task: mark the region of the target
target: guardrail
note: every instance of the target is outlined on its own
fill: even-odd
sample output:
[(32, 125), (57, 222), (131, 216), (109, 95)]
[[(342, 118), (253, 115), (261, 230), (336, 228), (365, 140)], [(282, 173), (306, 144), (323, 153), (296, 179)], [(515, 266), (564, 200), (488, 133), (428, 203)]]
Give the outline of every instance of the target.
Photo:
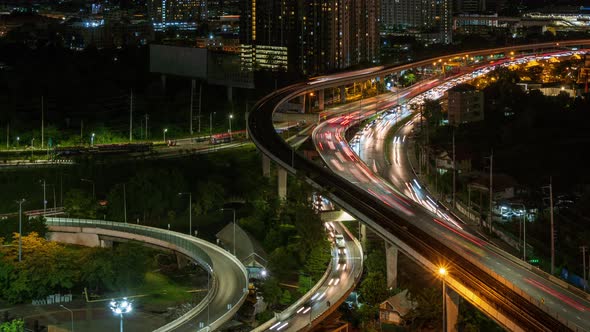
[[(251, 116), (248, 125), (252, 137), (259, 150), (269, 157), (284, 169), (294, 174), (303, 173), (307, 182), (320, 189), (326, 186), (339, 187), (355, 192), (355, 188), (351, 188), (348, 184), (336, 177), (324, 177), (326, 172), (300, 157), (296, 157), (293, 150), (288, 147), (285, 142), (269, 136), (270, 130), (269, 125), (272, 121), (270, 115), (266, 118), (259, 116)], [(255, 107), (256, 111), (270, 113), (275, 111), (278, 105), (306, 92), (335, 86), (339, 86), (366, 78), (384, 75), (390, 72), (399, 71), (419, 65), (427, 65), (434, 59), (429, 59), (419, 62), (370, 71), (360, 74), (295, 84), (273, 92), (258, 102)], [(343, 190), (339, 194), (351, 199), (356, 203), (351, 204), (345, 199), (339, 199), (338, 195), (328, 195), (337, 202), (347, 205), (356, 212), (358, 218), (370, 220), (357, 207), (376, 217), (384, 217), (383, 206), (378, 206), (377, 212), (373, 213), (374, 209), (366, 207), (369, 203), (360, 201), (354, 198), (352, 194)], [(496, 280), (495, 284), (502, 285), (522, 298), (533, 304), (538, 302), (518, 289), (509, 281), (486, 268), (481, 267), (481, 262), (475, 262), (462, 258), (468, 263), (479, 269)], [(483, 53), (510, 50), (523, 50), (555, 47), (561, 45), (590, 45), (590, 40), (564, 42), (527, 45), (516, 47), (474, 51), (470, 53)], [(560, 314), (555, 312), (551, 313), (546, 305), (537, 305), (540, 309), (531, 309), (528, 313), (537, 313), (544, 310), (549, 316), (572, 329), (579, 330), (579, 326), (572, 322), (566, 322)], [(550, 319), (543, 322), (551, 326), (559, 326)], [(419, 234), (424, 234), (415, 227), (411, 229)], [(405, 239), (413, 236), (400, 233)], [(532, 326), (539, 325), (532, 320), (529, 320)], [(421, 250), (427, 250), (426, 246), (422, 245)], [(374, 201), (367, 199), (370, 203)], [(443, 245), (439, 247), (446, 249)], [(510, 307), (506, 305), (501, 308)]]
[[(280, 313), (275, 314), (273, 318), (253, 329), (252, 332), (261, 332), (268, 329), (278, 322), (284, 320), (290, 316), (287, 316), (297, 308), (301, 306), (306, 302), (317, 292), (320, 287), (322, 287), (332, 272), (333, 260), (331, 258), (329, 264), (324, 274), (310, 290), (291, 305)], [(342, 228), (346, 231), (353, 241), (359, 247), (361, 255), (361, 268), (355, 278), (355, 282), (353, 286), (358, 282), (362, 273), (363, 256), (362, 247), (360, 243), (350, 232), (345, 226), (341, 224)], [(346, 292), (344, 297), (339, 300), (340, 303), (347, 297), (354, 287), (353, 287)], [(323, 315), (323, 312), (312, 318), (312, 322)]]
[[(158, 240), (157, 242), (163, 242), (169, 248), (182, 253), (194, 260), (206, 270), (211, 276), (211, 286), (209, 291), (202, 301), (183, 316), (155, 330), (159, 332), (171, 331), (188, 322), (202, 312), (215, 297), (220, 285), (220, 278), (213, 269), (213, 263), (210, 257), (201, 247), (216, 251), (226, 257), (230, 262), (239, 266), (242, 273), (244, 284), (243, 293), (239, 300), (233, 304), (231, 309), (227, 311), (217, 319), (204, 328), (213, 330), (221, 325), (235, 314), (245, 300), (247, 295), (248, 278), (246, 269), (237, 258), (221, 248), (204, 240), (180, 233), (142, 225), (138, 225), (120, 222), (88, 219), (46, 217), (47, 225), (58, 231), (65, 231), (69, 230), (82, 233), (105, 233), (115, 236), (112, 232), (120, 232), (119, 237), (126, 238), (125, 234), (133, 234)], [(94, 230), (84, 231), (84, 228), (94, 228)], [(107, 230), (111, 232), (102, 232), (98, 230)]]

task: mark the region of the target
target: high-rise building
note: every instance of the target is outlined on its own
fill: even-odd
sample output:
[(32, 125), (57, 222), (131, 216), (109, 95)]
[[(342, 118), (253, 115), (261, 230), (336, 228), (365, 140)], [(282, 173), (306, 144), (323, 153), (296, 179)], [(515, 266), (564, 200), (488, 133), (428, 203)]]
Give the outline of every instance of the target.
[(380, 0), (277, 0), (246, 0), (243, 5), (240, 38), (243, 44), (279, 46), (288, 48), (289, 68), (311, 75), (348, 67), (361, 63), (376, 63), (379, 59), (379, 8)]
[(454, 12), (459, 13), (478, 13), (485, 12), (486, 10), (486, 0), (455, 0), (455, 3)]
[(164, 29), (169, 26), (174, 26), (179, 28), (194, 27), (196, 23), (205, 21), (207, 18), (207, 0), (148, 0), (147, 3), (149, 17), (156, 28)]
[(409, 32), (415, 35), (428, 35), (433, 36), (436, 32), (441, 33), (435, 38), (429, 37), (424, 39), (434, 39), (440, 43), (452, 43), (452, 0), (381, 0), (381, 27), (385, 32), (396, 33), (400, 33)]

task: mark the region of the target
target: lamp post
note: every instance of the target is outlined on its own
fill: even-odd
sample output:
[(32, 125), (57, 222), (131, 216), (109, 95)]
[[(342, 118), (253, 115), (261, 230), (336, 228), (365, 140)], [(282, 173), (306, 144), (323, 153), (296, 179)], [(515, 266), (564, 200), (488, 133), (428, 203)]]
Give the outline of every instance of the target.
[(22, 205), (25, 201), (25, 199), (23, 198), (15, 202), (18, 204), (19, 204), (19, 255), (18, 253), (19, 262), (23, 261), (22, 260)]
[(438, 271), (439, 276), (441, 277), (442, 283), (442, 295), (443, 307), (442, 314), (443, 324), (442, 328), (443, 332), (447, 332), (446, 321), (446, 283), (445, 278), (447, 274), (447, 272), (446, 268), (442, 267), (440, 267)]
[(190, 192), (180, 192), (182, 193), (178, 193), (178, 196), (188, 195), (189, 197), (189, 235), (192, 236), (192, 193)]
[(84, 182), (88, 182), (92, 184), (92, 195), (94, 201), (95, 198), (95, 182), (92, 180), (87, 179), (83, 178), (81, 178), (80, 181)]
[(92, 147), (94, 145), (95, 133), (91, 133), (91, 138), (90, 143)]
[(20, 138), (19, 136), (16, 137), (17, 145), (17, 150), (19, 148), (19, 144)]
[(165, 128), (163, 130), (163, 141), (166, 142), (166, 133), (168, 130), (169, 129)]
[(61, 305), (59, 306), (70, 312), (71, 316), (71, 331), (73, 332), (74, 330), (74, 326), (73, 311), (63, 305), (59, 304)]
[(231, 210), (233, 213), (233, 253), (235, 257), (236, 255), (236, 230), (235, 209), (233, 208), (221, 208), (220, 211), (226, 211)]
[(230, 114), (228, 120), (229, 118), (229, 129), (230, 143), (232, 139), (232, 132), (231, 123), (233, 118), (233, 114)]
[(125, 183), (121, 183), (116, 185), (122, 185), (123, 189), (123, 200), (124, 218), (124, 222), (127, 223), (127, 212), (126, 195), (126, 185)]
[(115, 315), (119, 315), (120, 317), (120, 332), (123, 332), (123, 315), (131, 312), (132, 310), (132, 302), (127, 300), (127, 298), (123, 298), (122, 300), (118, 301), (112, 300), (109, 304), (110, 309), (112, 310)]
[(46, 181), (47, 180), (43, 179), (39, 181), (42, 182), (43, 192), (43, 215), (47, 214), (46, 213), (47, 200), (46, 199), (46, 185), (47, 187)]

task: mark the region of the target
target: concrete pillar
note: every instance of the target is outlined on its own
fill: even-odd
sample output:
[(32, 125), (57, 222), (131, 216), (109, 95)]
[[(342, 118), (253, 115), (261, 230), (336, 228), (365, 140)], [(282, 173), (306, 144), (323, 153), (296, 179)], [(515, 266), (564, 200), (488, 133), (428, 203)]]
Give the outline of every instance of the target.
[(397, 269), (398, 253), (398, 249), (395, 245), (388, 243), (385, 244), (386, 256), (387, 280), (387, 288), (397, 288)]
[(287, 171), (279, 166), (278, 171), (278, 196), (280, 200), (286, 200), (287, 196)]
[(360, 223), (360, 234), (361, 238), (359, 240), (364, 251), (366, 250), (367, 234), (367, 229), (365, 224), (364, 223)]
[(460, 296), (446, 285), (446, 283), (442, 286), (446, 288), (443, 290), (444, 294), (445, 314), (446, 319), (445, 320), (446, 326), (443, 326), (443, 332), (454, 332), (458, 331), (457, 326), (459, 310), (459, 306)]
[(262, 162), (263, 176), (268, 178), (269, 176), (270, 178), (270, 166), (271, 168), (270, 158), (265, 155), (262, 155)]
[(306, 95), (304, 94), (298, 97), (298, 101), (301, 105), (301, 113), (306, 113), (307, 108), (306, 105)]
[(191, 260), (186, 256), (178, 252), (175, 252), (177, 263), (178, 268), (181, 269), (187, 266), (191, 263)]
[(318, 91), (318, 97), (319, 111), (324, 111), (325, 105), (325, 90), (323, 89)]
[(113, 241), (109, 240), (106, 240), (100, 239), (100, 247), (103, 248), (112, 248), (113, 246)]
[(229, 102), (232, 102), (233, 100), (233, 88), (232, 86), (228, 86), (227, 89), (227, 97)]
[(342, 103), (346, 103), (346, 88), (345, 86), (341, 86), (340, 89), (340, 102)]

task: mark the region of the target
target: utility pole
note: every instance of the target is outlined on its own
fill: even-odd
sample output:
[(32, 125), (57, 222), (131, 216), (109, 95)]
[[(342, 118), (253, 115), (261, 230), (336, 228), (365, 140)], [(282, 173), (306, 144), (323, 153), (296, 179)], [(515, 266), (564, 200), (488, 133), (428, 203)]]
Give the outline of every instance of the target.
[(552, 181), (552, 177), (550, 177), (549, 191), (550, 193), (550, 216), (551, 238), (551, 269), (550, 271), (552, 276), (554, 274), (555, 242), (554, 221), (553, 206), (553, 202)]
[(455, 158), (455, 131), (453, 128), (453, 208), (457, 207), (457, 203), (455, 200), (455, 198), (457, 187), (456, 188), (457, 161)]
[(18, 257), (20, 263), (22, 260), (22, 205), (25, 201), (24, 197), (23, 199), (16, 201), (19, 206), (19, 246)]
[(124, 222), (127, 223), (127, 210), (126, 193), (126, 185), (127, 184), (123, 183), (123, 187), (124, 205)]
[(193, 101), (195, 85), (195, 81), (193, 78), (191, 81), (190, 99), (190, 103), (189, 122), (189, 133), (192, 137), (193, 133)]
[(133, 111), (133, 92), (131, 88), (130, 99), (130, 110), (129, 129), (129, 142), (132, 142), (132, 129)]
[(199, 93), (199, 100), (198, 117), (198, 132), (200, 135), (201, 131), (201, 116), (202, 98), (202, 82), (200, 82)]
[(584, 281), (588, 280), (586, 278), (586, 253), (588, 249), (588, 246), (580, 246), (580, 249), (582, 253), (583, 259), (583, 275)]
[(148, 139), (148, 121), (149, 117), (148, 114), (145, 114), (145, 139)]
[(83, 120), (80, 120), (80, 140), (82, 143), (83, 139)]
[(43, 149), (44, 143), (44, 96), (41, 96), (41, 149)]
[(7, 135), (6, 146), (8, 150), (9, 147), (9, 135), (10, 129), (9, 122), (7, 122)]
[(492, 209), (493, 191), (493, 149), (492, 149), (490, 157), (490, 170), (489, 197), (489, 227), (490, 235), (492, 232), (492, 225), (493, 213)]

